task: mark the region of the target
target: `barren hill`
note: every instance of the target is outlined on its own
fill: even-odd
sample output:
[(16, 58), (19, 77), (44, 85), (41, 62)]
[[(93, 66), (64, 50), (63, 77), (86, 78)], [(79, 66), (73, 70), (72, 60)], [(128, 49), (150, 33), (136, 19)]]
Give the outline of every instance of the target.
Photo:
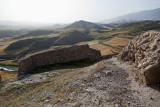
[(79, 21), (77, 21), (66, 27), (64, 28), (71, 29), (103, 29), (103, 27), (97, 24), (85, 21), (81, 20)]

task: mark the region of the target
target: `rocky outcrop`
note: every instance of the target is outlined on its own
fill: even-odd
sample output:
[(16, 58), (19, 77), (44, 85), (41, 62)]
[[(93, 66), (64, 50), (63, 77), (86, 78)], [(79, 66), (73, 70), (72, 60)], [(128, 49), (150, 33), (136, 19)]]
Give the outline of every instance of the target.
[(123, 61), (129, 60), (135, 62), (137, 66), (137, 73), (140, 80), (142, 82), (146, 83), (148, 85), (159, 83), (160, 83), (160, 32), (154, 31), (149, 31), (145, 33), (136, 37), (130, 42), (129, 43), (123, 50), (121, 54), (119, 54), (117, 58), (120, 60), (125, 60)]
[(50, 50), (43, 52), (32, 55), (25, 58), (21, 60), (19, 64), (19, 68), (18, 71), (19, 75), (31, 72), (35, 69), (42, 66), (54, 64), (65, 63), (74, 61), (83, 60), (100, 60), (101, 58), (101, 56), (100, 51), (95, 50), (88, 47), (90, 46), (87, 45), (83, 45), (79, 46), (75, 46), (64, 48), (54, 50)]

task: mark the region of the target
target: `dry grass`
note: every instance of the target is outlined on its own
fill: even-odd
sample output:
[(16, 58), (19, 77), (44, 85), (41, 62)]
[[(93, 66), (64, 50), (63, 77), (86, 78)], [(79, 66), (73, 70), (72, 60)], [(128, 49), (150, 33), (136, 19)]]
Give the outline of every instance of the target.
[[(72, 68), (74, 67), (71, 67), (76, 65), (74, 64), (76, 63), (70, 64), (73, 65), (68, 68), (66, 70), (66, 66), (69, 66), (68, 64), (63, 67), (65, 68), (57, 69), (59, 68), (58, 65), (56, 70), (55, 68), (48, 71), (51, 72), (56, 72), (61, 73), (48, 78), (46, 81), (38, 83), (25, 84), (25, 85), (15, 87), (6, 89), (4, 92), (0, 92), (1, 95), (0, 100), (0, 106), (9, 106), (18, 107), (23, 105), (24, 106), (34, 105), (35, 107), (39, 107), (43, 106), (41, 104), (45, 103), (45, 100), (47, 100), (49, 96), (49, 99), (51, 104), (55, 104), (57, 103), (62, 104), (68, 102), (68, 100), (71, 94), (69, 93), (73, 92), (76, 96), (81, 90), (81, 87), (74, 84), (73, 85), (74, 81), (75, 81), (79, 80), (79, 76), (81, 79), (81, 76), (85, 73), (84, 70), (86, 69), (83, 62), (79, 62), (83, 64), (83, 66), (79, 68), (80, 67)], [(104, 65), (100, 63), (96, 68), (91, 71), (93, 72), (98, 69), (101, 69), (101, 66)], [(93, 74), (92, 73), (90, 77), (92, 77)], [(4, 103), (1, 103), (5, 101), (6, 101), (4, 105)], [(5, 100), (6, 98), (7, 100), (7, 101)], [(90, 72), (89, 70), (88, 72)], [(34, 98), (34, 102), (33, 100)], [(43, 73), (42, 74), (43, 76)]]
[(5, 54), (4, 49), (9, 45), (0, 45), (0, 55), (4, 55)]
[(121, 29), (123, 30), (119, 30), (110, 32), (103, 33), (98, 35), (99, 36), (109, 36), (113, 35), (118, 34), (118, 35), (126, 33), (130, 30), (128, 29)]
[(103, 57), (103, 55), (109, 55), (114, 53), (112, 52), (116, 52), (119, 53), (119, 51), (110, 47), (102, 45), (103, 44), (97, 44), (93, 45), (89, 45), (91, 46), (89, 47), (100, 51)]
[(0, 74), (2, 78), (2, 80), (6, 80), (12, 78), (16, 78), (17, 76), (17, 74), (9, 74), (2, 71), (0, 71)]
[(0, 41), (0, 55), (4, 55), (5, 54), (4, 49), (10, 45), (10, 44), (14, 42), (14, 40), (8, 40), (10, 39), (4, 40), (6, 39)]
[(131, 39), (130, 40), (131, 36), (130, 35), (130, 39), (128, 35), (127, 37), (129, 38), (119, 37), (115, 37), (108, 41), (104, 42), (104, 44), (105, 44), (116, 47), (122, 47), (127, 45), (129, 41), (130, 43)]
[[(7, 106), (11, 106), (11, 105), (15, 107), (20, 106), (21, 106), (21, 104), (27, 103), (27, 100), (29, 103), (34, 100), (32, 99), (35, 98), (35, 102), (44, 102), (47, 98), (46, 92), (50, 92), (50, 93), (54, 94), (54, 96), (50, 96), (51, 99), (50, 102), (55, 103), (55, 101), (59, 100), (60, 99), (66, 99), (69, 97), (65, 94), (70, 95), (66, 93), (72, 89), (65, 89), (64, 85), (68, 83), (69, 82), (74, 81), (76, 80), (78, 76), (82, 75), (83, 72), (78, 68), (79, 69), (71, 69), (66, 71), (67, 70), (63, 69), (64, 71), (61, 75), (59, 75), (49, 78), (49, 80), (40, 83), (36, 83), (28, 84), (24, 85), (9, 89), (4, 92), (2, 97), (0, 97), (0, 102), (5, 100), (6, 98), (8, 101), (6, 103)], [(40, 94), (40, 96), (36, 96), (36, 94)], [(0, 105), (3, 105), (1, 102)]]
[(19, 62), (13, 62), (13, 60), (3, 60), (5, 61), (0, 61), (0, 65), (16, 65), (17, 67), (18, 63)]

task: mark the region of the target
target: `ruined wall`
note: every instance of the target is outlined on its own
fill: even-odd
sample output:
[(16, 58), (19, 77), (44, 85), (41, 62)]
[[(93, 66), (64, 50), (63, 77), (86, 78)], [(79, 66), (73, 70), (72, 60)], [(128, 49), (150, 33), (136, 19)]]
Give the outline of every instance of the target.
[(149, 31), (145, 33), (134, 38), (123, 50), (121, 54), (119, 54), (117, 58), (120, 60), (122, 60), (127, 61), (127, 60), (135, 62), (137, 66), (137, 73), (140, 81), (146, 83), (148, 85), (159, 83), (160, 83), (160, 32), (154, 31)]
[(46, 65), (48, 65), (60, 63), (65, 63), (73, 61), (83, 60), (87, 59), (92, 60), (99, 60), (101, 59), (101, 55), (99, 51), (89, 48), (89, 46), (87, 45), (83, 45), (79, 46), (75, 46), (64, 48), (53, 50), (51, 50), (35, 54), (27, 57), (20, 61), (19, 66), (19, 67), (18, 71), (19, 75), (30, 72), (36, 68), (39, 67)]

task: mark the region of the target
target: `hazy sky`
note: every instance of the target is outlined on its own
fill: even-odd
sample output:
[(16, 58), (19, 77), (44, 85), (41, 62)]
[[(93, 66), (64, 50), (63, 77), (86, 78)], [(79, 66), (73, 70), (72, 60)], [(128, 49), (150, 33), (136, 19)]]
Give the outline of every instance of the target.
[(135, 12), (143, 10), (147, 10), (151, 9), (160, 8), (160, 0), (0, 0), (0, 20), (4, 20), (23, 21), (39, 22), (64, 23), (68, 23), (79, 20), (83, 20), (92, 21), (92, 22), (105, 20), (119, 16), (129, 13)]

